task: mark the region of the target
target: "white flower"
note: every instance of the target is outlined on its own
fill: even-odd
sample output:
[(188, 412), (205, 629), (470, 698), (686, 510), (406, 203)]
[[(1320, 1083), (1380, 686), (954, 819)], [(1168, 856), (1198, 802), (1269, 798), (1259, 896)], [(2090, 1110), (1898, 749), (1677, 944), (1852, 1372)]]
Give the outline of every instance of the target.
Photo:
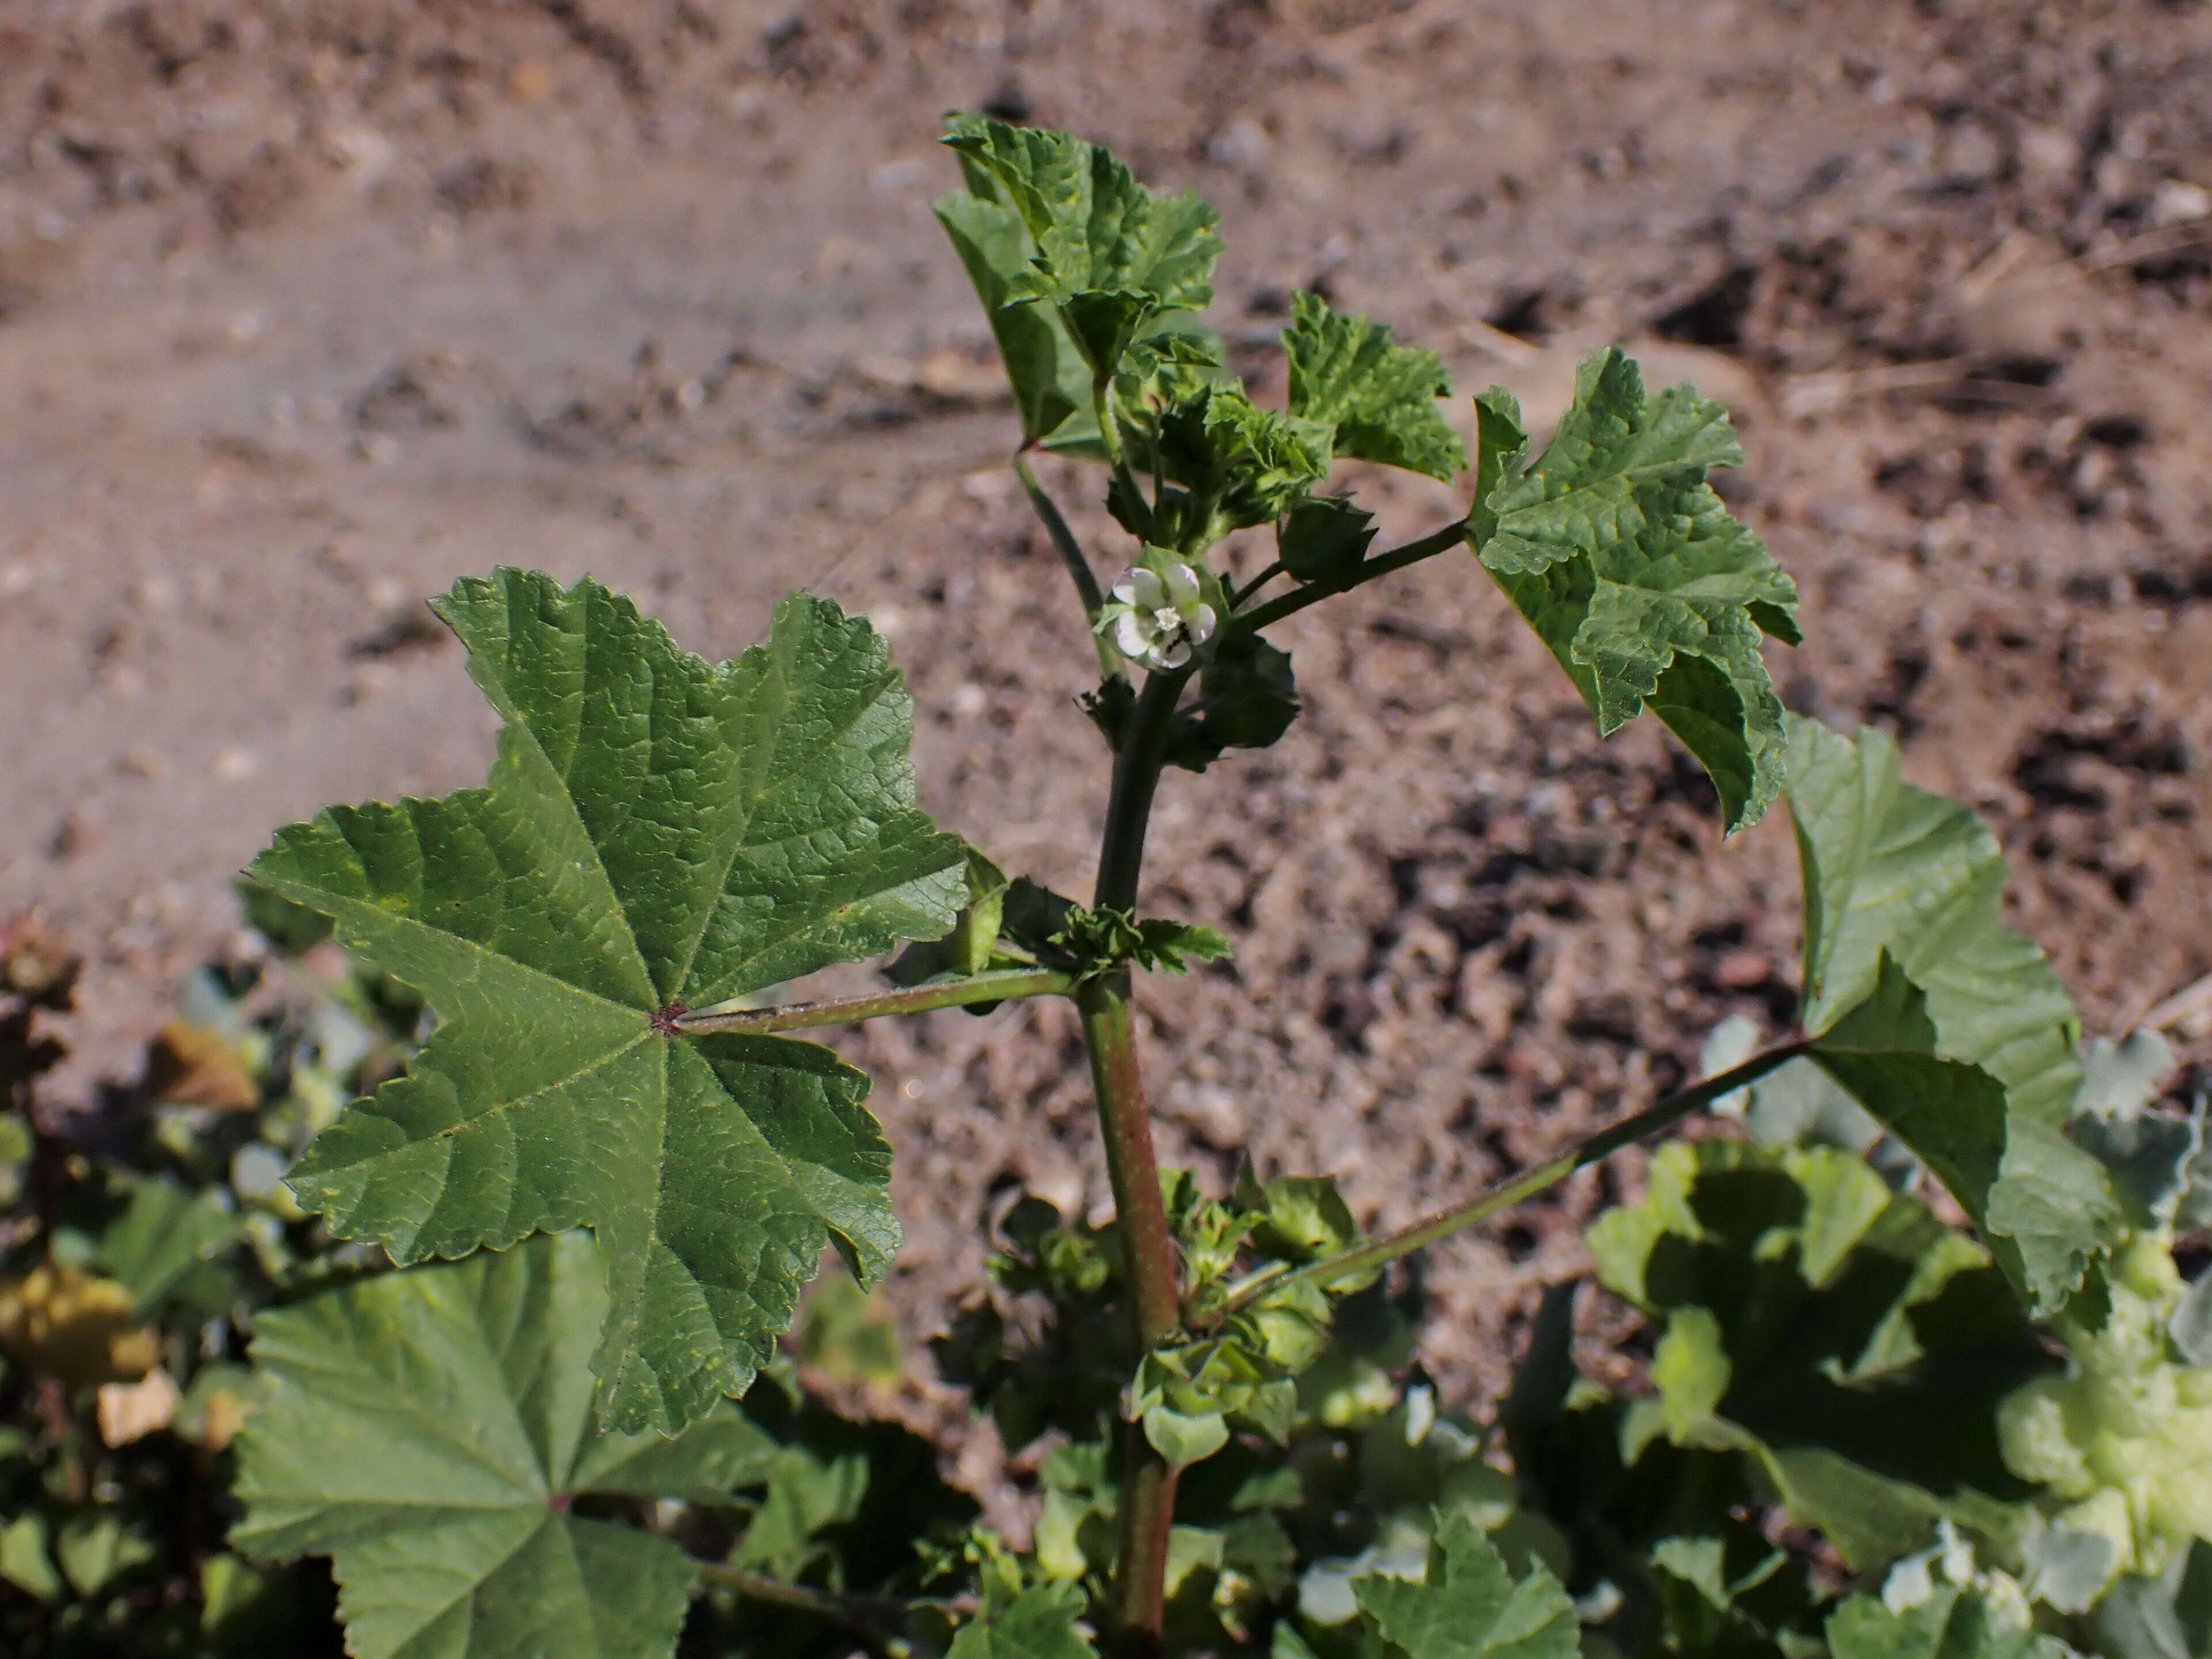
[(1115, 604), (1109, 608), (1114, 643), (1125, 656), (1152, 670), (1179, 670), (1191, 662), (1195, 648), (1213, 635), (1218, 621), (1214, 608), (1204, 602), (1197, 574), (1188, 564), (1177, 562), (1166, 565), (1163, 573), (1136, 566), (1126, 570), (1111, 589)]

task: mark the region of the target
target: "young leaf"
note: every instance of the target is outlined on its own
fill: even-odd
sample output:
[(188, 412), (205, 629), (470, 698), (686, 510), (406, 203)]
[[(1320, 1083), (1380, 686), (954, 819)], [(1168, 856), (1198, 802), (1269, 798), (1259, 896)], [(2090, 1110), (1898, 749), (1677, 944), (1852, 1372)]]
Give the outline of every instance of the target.
[[(1201, 548), (1233, 530), (1274, 522), (1322, 481), (1331, 463), (1330, 429), (1325, 425), (1261, 408), (1241, 389), (1194, 373), (1158, 381), (1158, 404), (1137, 407), (1129, 415), (1127, 443), (1133, 453), (1147, 455), (1156, 451), (1164, 478), (1184, 492), (1173, 510), (1181, 544)], [(1139, 534), (1127, 504), (1109, 497), (1126, 525)]]
[(609, 1305), (601, 1255), (584, 1234), (538, 1237), (513, 1251), (365, 1280), (258, 1316), (252, 1352), (267, 1392), (240, 1440), (237, 1492), (246, 1512), (231, 1533), (233, 1546), (263, 1559), (327, 1553), (340, 1589), (340, 1612), (355, 1659), (501, 1659), (525, 1652), (548, 1659), (666, 1659), (682, 1624), (693, 1570), (675, 1543), (628, 1527), (573, 1516), (569, 1500), (585, 1493), (722, 1501), (732, 1486), (763, 1478), (775, 1447), (735, 1407), (722, 1406), (675, 1441), (594, 1428), (586, 1359)]
[[(1499, 476), (1473, 514), (1480, 559), (1571, 677), (1607, 736), (1648, 706), (1704, 763), (1720, 793), (1725, 829), (1735, 831), (1759, 818), (1782, 782), (1783, 708), (1759, 656), (1761, 631), (1795, 644), (1796, 589), (1756, 538), (1733, 520), (1705, 480), (1712, 467), (1739, 465), (1742, 456), (1723, 409), (1684, 386), (1648, 398), (1635, 363), (1611, 348), (1582, 364), (1575, 398), (1543, 456), (1523, 471), (1524, 452), (1498, 457)], [(1490, 443), (1520, 424), (1512, 400), (1497, 393), (1482, 402), (1483, 473), (1491, 466)]]
[(1103, 457), (1091, 399), (1091, 371), (1056, 311), (1011, 299), (1014, 284), (1030, 267), (1036, 246), (1021, 219), (988, 173), (971, 179), (970, 191), (949, 193), (933, 203), (933, 210), (962, 260), (989, 321), (1012, 388), (1024, 441), (1048, 449)]
[(987, 1589), (984, 1605), (955, 1637), (946, 1659), (1093, 1659), (1096, 1650), (1078, 1623), (1085, 1607), (1080, 1586), (1072, 1583), (1048, 1583), (1013, 1595), (994, 1583)]
[(1201, 672), (1196, 701), (1177, 714), (1170, 731), (1166, 757), (1169, 763), (1201, 773), (1230, 748), (1265, 748), (1281, 739), (1302, 707), (1289, 654), (1256, 634), (1241, 631), (1224, 637)]
[(977, 171), (994, 179), (1036, 246), (1033, 259), (1007, 286), (1007, 302), (1041, 301), (1056, 310), (1096, 378), (1110, 377), (1140, 326), (1163, 311), (1201, 311), (1212, 300), (1211, 272), (1221, 252), (1215, 211), (1194, 194), (1154, 197), (1109, 152), (1063, 132), (1015, 126), (994, 119), (962, 114), (951, 119), (944, 141)]
[(1354, 1587), (1359, 1606), (1380, 1638), (1380, 1653), (1389, 1659), (1574, 1659), (1580, 1647), (1575, 1609), (1556, 1578), (1540, 1564), (1516, 1583), (1500, 1555), (1479, 1528), (1462, 1515), (1441, 1520), (1430, 1547), (1425, 1583), (1378, 1577), (1358, 1579)]
[(2080, 1079), (2075, 1009), (2038, 950), (1999, 919), (2004, 860), (1986, 829), (1964, 806), (1900, 783), (1893, 743), (1878, 732), (1852, 741), (1813, 721), (1790, 717), (1788, 789), (1807, 891), (1803, 1027), (1818, 1040), (1811, 1058), (1938, 1176), (1969, 1212), (2036, 1316), (2057, 1312), (2112, 1244), (2125, 1213), (2109, 1171), (2061, 1132)]
[(1296, 505), (1278, 528), (1278, 550), (1284, 568), (1293, 579), (1303, 583), (1337, 583), (1348, 580), (1357, 570), (1376, 534), (1372, 516), (1345, 498), (1310, 498)]
[(1464, 444), (1437, 405), (1450, 391), (1441, 360), (1435, 353), (1394, 344), (1390, 330), (1364, 317), (1336, 313), (1316, 295), (1302, 292), (1293, 297), (1293, 323), (1282, 335), (1290, 362), (1288, 404), (1291, 415), (1334, 427), (1335, 454), (1399, 466), (1446, 482), (1468, 465)]
[(778, 1037), (683, 1037), (671, 1016), (951, 929), (965, 896), (965, 849), (914, 808), (909, 701), (876, 635), (825, 601), (797, 595), (778, 607), (769, 641), (718, 669), (683, 652), (632, 606), (588, 580), (565, 592), (544, 575), (508, 571), (462, 582), (434, 607), (470, 649), (471, 673), (506, 720), (489, 787), (443, 798), (330, 811), (283, 832), (251, 872), (267, 888), (334, 917), (343, 941), (423, 993), (445, 1021), (403, 1078), (356, 1104), (313, 1143), (291, 1177), (295, 1191), (344, 1237), (376, 1239), (403, 1262), (510, 1245), (531, 1232), (591, 1225), (609, 1253), (612, 1300), (594, 1364), (613, 1426), (679, 1428), (750, 1382), (833, 1237), (866, 1281), (880, 1273), (898, 1239), (887, 1193), (889, 1152), (863, 1105), (867, 1080), (819, 1047)]

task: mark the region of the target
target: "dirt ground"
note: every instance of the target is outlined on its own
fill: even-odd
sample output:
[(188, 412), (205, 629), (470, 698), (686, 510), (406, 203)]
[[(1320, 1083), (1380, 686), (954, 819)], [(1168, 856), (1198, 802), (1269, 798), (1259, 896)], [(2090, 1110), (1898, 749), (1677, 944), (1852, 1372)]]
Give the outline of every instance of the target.
[[(1103, 751), (1073, 704), (1086, 651), (1058, 568), (1013, 486), (982, 320), (927, 207), (953, 173), (932, 141), (942, 110), (978, 104), (1111, 141), (1153, 182), (1196, 185), (1221, 208), (1230, 248), (1215, 318), (1263, 386), (1289, 290), (1313, 285), (1443, 351), (1463, 392), (1500, 380), (1555, 411), (1576, 355), (1613, 337), (1738, 406), (1751, 464), (1725, 487), (1805, 589), (1805, 646), (1773, 659), (1793, 706), (1896, 730), (1911, 775), (1987, 811), (2014, 856), (2019, 920), (2053, 951), (2095, 1029), (2124, 1026), (2212, 964), (2212, 5), (2149, 0), (1552, 0), (1539, 5), (1416, 0), (821, 0), (797, 6), (741, 0), (8, 0), (0, 5), (0, 909), (38, 902), (96, 953), (75, 1087), (126, 1070), (183, 974), (235, 930), (227, 881), (277, 826), (325, 801), (445, 789), (481, 776), (492, 722), (418, 600), (497, 562), (600, 574), (715, 656), (751, 641), (780, 592), (803, 583), (877, 618), (914, 682), (927, 804), (1018, 870), (1080, 888), (1103, 794)], [(1300, 618), (1290, 634), (1308, 713), (1282, 745), (1165, 787), (1148, 907), (1221, 924), (1240, 944), (1235, 965), (1149, 994), (1165, 1153), (1224, 1178), (1246, 1144), (1264, 1169), (1332, 1171), (1368, 1215), (1390, 1221), (1521, 1165), (1681, 1077), (1710, 1025), (1733, 1010), (1784, 1020), (1797, 939), (1791, 848), (1783, 817), (1723, 848), (1701, 778), (1644, 723), (1601, 746), (1565, 680), (1471, 565), (1444, 561)], [(896, 1296), (917, 1334), (977, 1266), (981, 1216), (1017, 1180), (1074, 1206), (1103, 1200), (1073, 1022), (1039, 1007), (864, 1031), (911, 1237)], [(1539, 1285), (1576, 1269), (1575, 1229), (1626, 1164), (1437, 1254), (1431, 1362), (1461, 1389), (1488, 1389)], [(1379, 476), (1358, 483), (1394, 532), (1443, 522), (1443, 491)]]

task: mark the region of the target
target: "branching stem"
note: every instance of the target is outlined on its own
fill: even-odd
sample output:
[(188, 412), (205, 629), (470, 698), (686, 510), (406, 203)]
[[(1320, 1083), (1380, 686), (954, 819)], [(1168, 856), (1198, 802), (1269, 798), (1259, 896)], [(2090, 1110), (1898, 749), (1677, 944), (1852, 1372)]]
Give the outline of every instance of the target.
[(1554, 1159), (1488, 1188), (1473, 1199), (1436, 1213), (1406, 1228), (1297, 1268), (1262, 1270), (1243, 1279), (1220, 1304), (1190, 1322), (1194, 1328), (1209, 1328), (1286, 1285), (1303, 1281), (1322, 1286), (1375, 1269), (1480, 1222), (1540, 1193), (1578, 1170), (1672, 1125), (1698, 1109), (1748, 1085), (1808, 1051), (1812, 1040), (1803, 1038), (1765, 1050), (1738, 1066), (1613, 1124)]
[(742, 1034), (757, 1035), (859, 1022), (884, 1016), (912, 1014), (939, 1009), (1072, 993), (1076, 984), (1073, 975), (1050, 969), (1010, 969), (854, 998), (794, 1003), (762, 1008), (708, 1009), (675, 1014), (667, 1021), (675, 1031), (684, 1035)]
[[(1249, 611), (1239, 611), (1236, 619), (1237, 627), (1255, 633), (1331, 596), (1467, 544), (1467, 526), (1463, 520), (1444, 527), (1424, 538), (1364, 561), (1344, 583), (1315, 583), (1281, 595)], [(1238, 603), (1249, 597), (1249, 587)]]

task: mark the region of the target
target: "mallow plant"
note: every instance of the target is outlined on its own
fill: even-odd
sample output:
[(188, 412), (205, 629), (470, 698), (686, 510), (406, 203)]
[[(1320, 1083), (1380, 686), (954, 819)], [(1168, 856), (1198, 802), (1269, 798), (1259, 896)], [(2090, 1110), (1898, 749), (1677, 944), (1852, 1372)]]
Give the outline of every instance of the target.
[[(1202, 321), (1220, 243), (1212, 208), (1148, 190), (1107, 151), (1061, 133), (959, 116), (945, 135), (964, 183), (936, 211), (984, 304), (1020, 422), (1012, 466), (1066, 571), (1099, 672), (1081, 698), (1112, 775), (1092, 890), (1079, 899), (1014, 874), (917, 809), (908, 695), (879, 634), (819, 596), (792, 594), (751, 649), (709, 664), (601, 585), (501, 568), (433, 602), (503, 725), (486, 785), (442, 798), (331, 809), (279, 833), (249, 874), (267, 915), (324, 918), (374, 981), (429, 1011), (404, 1069), (314, 1124), (282, 1189), (293, 1250), (231, 1314), (251, 1348), (215, 1483), (237, 1583), (265, 1587), (326, 1558), (349, 1650), (362, 1659), (619, 1659), (877, 1652), (982, 1659), (1262, 1653), (1274, 1659), (1543, 1659), (1663, 1653), (1850, 1659), (2203, 1659), (2212, 1638), (2212, 1292), (2184, 1274), (2212, 1209), (2204, 1116), (2165, 1104), (2170, 1058), (2151, 1035), (2091, 1046), (2041, 952), (2002, 920), (2002, 855), (1970, 811), (1904, 782), (1893, 743), (1786, 713), (1761, 652), (1799, 641), (1796, 587), (1709, 483), (1741, 457), (1725, 411), (1686, 386), (1654, 392), (1618, 349), (1591, 356), (1545, 442), (1501, 389), (1453, 406), (1439, 358), (1307, 294), (1291, 309), (1285, 406), (1255, 402)], [(1139, 987), (1230, 955), (1232, 940), (1145, 907), (1146, 834), (1161, 781), (1279, 740), (1302, 699), (1279, 628), (1304, 609), (1382, 580), (1486, 583), (1526, 619), (1590, 709), (1599, 738), (1649, 714), (1704, 767), (1728, 835), (1786, 802), (1803, 871), (1802, 988), (1790, 1029), (1714, 1032), (1703, 1082), (1621, 1110), (1587, 1141), (1398, 1232), (1367, 1237), (1328, 1180), (1252, 1170), (1224, 1192), (1155, 1160)], [(929, 1358), (1020, 1456), (1019, 1524), (993, 1528), (907, 1433), (839, 1414), (818, 1373), (842, 1352), (901, 1242), (869, 1081), (806, 1032), (1048, 996), (1078, 1011), (1115, 1208), (1103, 1226), (1024, 1197), (997, 1224), (990, 1272)], [(1495, 1410), (1453, 1409), (1421, 1370), (1418, 1250), (1692, 1119), (1711, 1130), (1661, 1147), (1640, 1201), (1604, 1213), (1589, 1236), (1599, 1290), (1559, 1285)], [(118, 1269), (58, 1224), (20, 1239), (0, 1320), (15, 1364), (46, 1383), (76, 1305)], [(1331, 475), (1345, 460), (1402, 468), (1453, 486), (1464, 511), (1395, 547)], [(1638, 1384), (1624, 1394), (1578, 1375), (1571, 1346), (1577, 1294), (1620, 1297), (1650, 1333)], [(1083, 545), (1030, 465), (1041, 452), (1092, 463), (1119, 545)], [(18, 1587), (102, 1498), (84, 1480), (1, 1565)], [(185, 1369), (210, 1338), (120, 1290), (109, 1322), (148, 1321)], [(829, 967), (878, 960), (884, 988), (811, 1000), (780, 990)], [(842, 1270), (801, 1310), (801, 1293), (833, 1248)]]

